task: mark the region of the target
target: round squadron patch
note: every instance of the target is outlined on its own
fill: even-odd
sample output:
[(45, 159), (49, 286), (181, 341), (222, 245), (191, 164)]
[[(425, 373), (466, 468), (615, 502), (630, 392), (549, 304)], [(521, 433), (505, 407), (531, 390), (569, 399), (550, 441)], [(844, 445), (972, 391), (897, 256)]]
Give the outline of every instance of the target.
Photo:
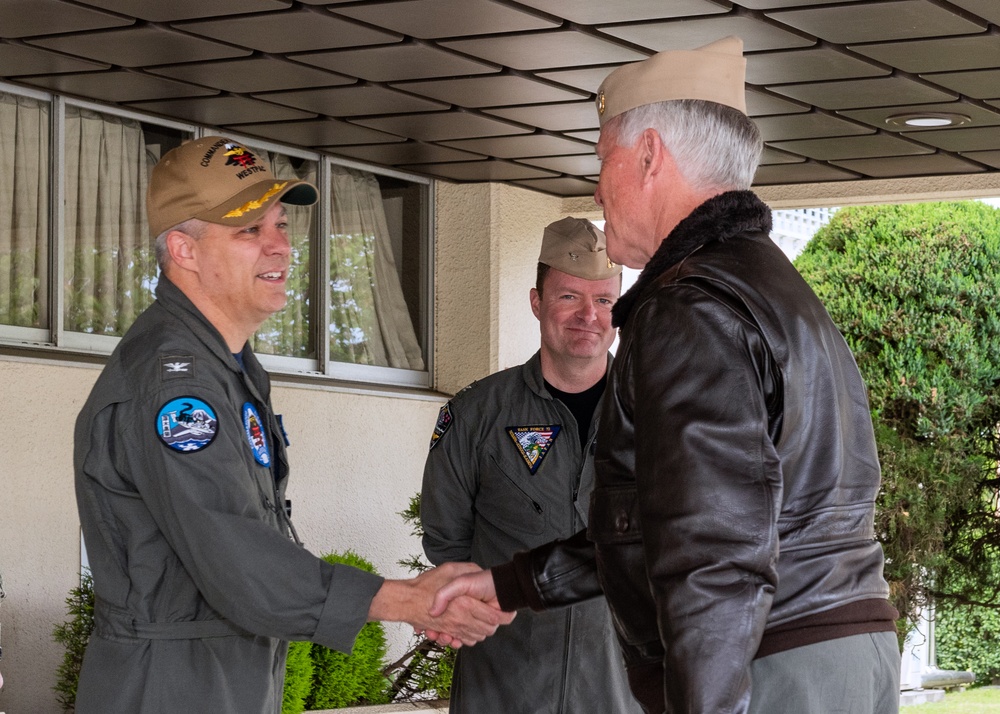
[(256, 461), (262, 466), (270, 466), (271, 460), (268, 443), (263, 425), (258, 412), (254, 406), (248, 402), (243, 405), (242, 410), (243, 423), (247, 439)]
[(172, 400), (163, 405), (159, 411), (156, 422), (157, 433), (162, 442), (170, 448), (180, 452), (193, 452), (202, 450), (211, 444), (218, 432), (218, 422), (214, 408), (205, 401), (191, 396), (184, 396)]

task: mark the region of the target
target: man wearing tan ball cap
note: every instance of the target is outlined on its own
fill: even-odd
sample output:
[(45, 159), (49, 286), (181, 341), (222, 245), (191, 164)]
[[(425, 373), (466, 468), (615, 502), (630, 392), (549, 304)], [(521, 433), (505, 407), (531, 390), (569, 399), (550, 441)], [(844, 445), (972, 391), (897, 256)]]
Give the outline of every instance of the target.
[(240, 143), (220, 136), (187, 142), (166, 154), (153, 170), (148, 191), (148, 216), (161, 270), (154, 304), (141, 314), (109, 359), (77, 421), (75, 437), (76, 497), (95, 588), (94, 630), (86, 650), (74, 709), (79, 714), (279, 714), (288, 640), (308, 640), (349, 653), (359, 629), (370, 619), (405, 621), (420, 630), (434, 630), (456, 645), (475, 643), (512, 618), (490, 605), (470, 600), (438, 619), (427, 614), (435, 590), (453, 576), (476, 567), (452, 564), (410, 580), (390, 581), (344, 565), (329, 565), (305, 549), (296, 534), (284, 496), (289, 473), (285, 427), (271, 404), (269, 379), (247, 342), (262, 321), (285, 305), (290, 253), (284, 204), (312, 205), (318, 197), (309, 183), (276, 179), (260, 154)]
[(900, 660), (881, 551), (872, 526), (880, 473), (866, 391), (851, 352), (819, 300), (770, 238), (770, 210), (750, 190), (762, 146), (758, 129), (745, 113), (742, 41), (730, 37), (697, 49), (667, 51), (608, 75), (595, 98), (602, 128), (596, 150), (602, 165), (595, 201), (603, 207), (609, 259), (644, 271), (612, 311), (622, 336), (603, 405), (588, 533), (591, 549), (578, 538), (533, 549), (487, 574), (466, 576), (444, 589), (438, 602), (456, 593), (496, 594), (504, 609), (558, 607), (585, 595), (598, 575), (623, 646), (632, 690), (647, 712), (719, 714), (888, 713), (898, 710)]
[[(593, 449), (597, 432), (596, 412), (611, 361), (608, 350), (615, 334), (609, 319), (621, 285), (621, 267), (608, 259), (603, 233), (587, 220), (570, 217), (552, 223), (544, 230), (535, 287), (530, 292), (531, 308), (540, 325), (541, 348), (527, 363), (493, 374), (464, 389), (442, 408), (432, 438), (425, 468), (421, 502), (424, 550), (432, 564), (471, 560), (484, 568), (506, 562), (517, 552), (585, 529), (593, 475)], [(637, 714), (640, 710), (630, 693), (606, 602), (603, 597), (556, 611), (540, 613), (525, 612), (482, 644), (459, 653), (450, 700), (451, 714)]]

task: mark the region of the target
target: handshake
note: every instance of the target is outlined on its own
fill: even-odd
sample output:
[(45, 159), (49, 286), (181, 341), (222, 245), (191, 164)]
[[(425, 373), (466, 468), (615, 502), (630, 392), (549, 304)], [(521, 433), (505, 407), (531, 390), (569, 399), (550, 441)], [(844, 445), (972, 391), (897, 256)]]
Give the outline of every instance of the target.
[(408, 623), (434, 641), (457, 648), (478, 643), (494, 633), (498, 627), (512, 622), (516, 614), (502, 611), (497, 601), (492, 574), (472, 563), (446, 563), (409, 580), (386, 580), (372, 601), (368, 615), (369, 620), (395, 621)]

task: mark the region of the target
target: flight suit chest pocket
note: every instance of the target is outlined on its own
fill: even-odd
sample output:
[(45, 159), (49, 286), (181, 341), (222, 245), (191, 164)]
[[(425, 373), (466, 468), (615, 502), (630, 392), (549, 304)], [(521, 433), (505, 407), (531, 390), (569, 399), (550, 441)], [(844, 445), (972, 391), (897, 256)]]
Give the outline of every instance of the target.
[(480, 516), (502, 530), (532, 534), (539, 534), (544, 530), (545, 522), (544, 509), (533, 492), (530, 483), (526, 482), (527, 469), (521, 468), (524, 474), (520, 474), (516, 466), (497, 454), (490, 452), (486, 457), (475, 502), (475, 507)]
[(588, 529), (588, 537), (593, 543), (609, 545), (641, 542), (642, 534), (638, 499), (636, 489), (630, 486), (596, 487), (591, 496), (590, 519)]

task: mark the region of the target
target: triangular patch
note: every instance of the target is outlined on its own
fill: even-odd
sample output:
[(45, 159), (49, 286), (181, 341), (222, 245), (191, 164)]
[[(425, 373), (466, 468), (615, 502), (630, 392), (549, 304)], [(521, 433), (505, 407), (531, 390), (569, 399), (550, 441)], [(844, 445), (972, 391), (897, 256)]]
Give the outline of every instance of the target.
[(554, 442), (561, 429), (561, 425), (550, 425), (546, 426), (521, 426), (507, 427), (507, 431), (517, 447), (519, 452), (526, 463), (531, 474), (535, 473)]

